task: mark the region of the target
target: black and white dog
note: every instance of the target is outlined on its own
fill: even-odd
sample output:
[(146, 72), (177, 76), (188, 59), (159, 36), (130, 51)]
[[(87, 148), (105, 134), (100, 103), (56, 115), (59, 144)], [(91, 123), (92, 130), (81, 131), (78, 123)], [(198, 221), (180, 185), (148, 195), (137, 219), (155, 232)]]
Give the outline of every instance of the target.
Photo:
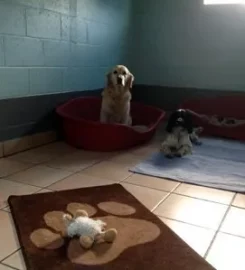
[(166, 132), (167, 132), (165, 140), (162, 142), (160, 151), (161, 150), (167, 157), (171, 158), (175, 156), (181, 157), (185, 155), (192, 154), (192, 143), (197, 144), (202, 144), (199, 140), (198, 136), (202, 131), (202, 127), (194, 128), (192, 120), (192, 116), (190, 112), (182, 109), (178, 109), (170, 115), (166, 128)]

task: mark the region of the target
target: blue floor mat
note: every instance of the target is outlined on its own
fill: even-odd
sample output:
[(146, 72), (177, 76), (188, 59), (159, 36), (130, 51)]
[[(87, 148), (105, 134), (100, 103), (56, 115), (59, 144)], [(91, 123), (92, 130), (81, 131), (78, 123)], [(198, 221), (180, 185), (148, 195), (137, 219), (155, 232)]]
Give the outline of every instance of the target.
[(203, 145), (199, 146), (194, 146), (193, 154), (182, 158), (167, 159), (162, 153), (158, 152), (153, 155), (132, 169), (131, 171), (136, 173), (175, 180), (188, 183), (237, 192), (245, 192), (245, 143), (235, 141), (209, 138), (202, 138)]

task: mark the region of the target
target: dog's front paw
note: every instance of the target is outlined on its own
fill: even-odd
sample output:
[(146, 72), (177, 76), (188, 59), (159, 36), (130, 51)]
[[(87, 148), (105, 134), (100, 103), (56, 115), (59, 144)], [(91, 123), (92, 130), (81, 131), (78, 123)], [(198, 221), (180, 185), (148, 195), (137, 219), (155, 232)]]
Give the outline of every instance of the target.
[(195, 140), (197, 141), (193, 141), (193, 144), (198, 145), (198, 146), (203, 144), (202, 143), (200, 140)]
[(184, 145), (180, 147), (178, 151), (177, 151), (175, 155), (178, 157), (183, 157), (183, 156), (192, 154), (192, 147), (188, 145)]
[(164, 155), (166, 156), (166, 158), (170, 159), (174, 158), (174, 154), (171, 153), (171, 154)]
[(174, 156), (174, 154), (172, 150), (169, 146), (167, 146), (164, 144), (162, 144), (160, 150), (167, 158), (173, 158)]

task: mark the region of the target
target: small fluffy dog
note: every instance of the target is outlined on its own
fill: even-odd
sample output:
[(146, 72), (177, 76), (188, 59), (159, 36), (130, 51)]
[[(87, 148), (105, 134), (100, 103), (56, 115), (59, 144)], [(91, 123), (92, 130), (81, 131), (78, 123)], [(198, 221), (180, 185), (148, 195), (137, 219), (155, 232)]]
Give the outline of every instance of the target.
[(175, 156), (181, 157), (192, 153), (192, 143), (201, 144), (199, 140), (198, 136), (202, 131), (202, 127), (194, 128), (193, 126), (191, 113), (183, 109), (179, 109), (172, 113), (170, 117), (166, 128), (167, 134), (165, 139), (161, 145), (161, 150), (167, 157), (171, 158)]
[(128, 69), (128, 68), (122, 65), (116, 65), (113, 69), (107, 76), (107, 86), (102, 93), (102, 103), (100, 117), (100, 121), (103, 123), (114, 123), (128, 125), (132, 125), (132, 120), (130, 112), (131, 90), (134, 81), (134, 77)]

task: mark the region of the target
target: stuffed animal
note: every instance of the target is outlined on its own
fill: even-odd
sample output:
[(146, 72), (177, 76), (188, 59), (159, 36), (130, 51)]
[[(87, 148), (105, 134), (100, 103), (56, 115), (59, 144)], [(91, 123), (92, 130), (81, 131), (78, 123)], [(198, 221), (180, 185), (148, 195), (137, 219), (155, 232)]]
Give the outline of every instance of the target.
[(79, 238), (80, 243), (83, 248), (87, 249), (91, 248), (94, 243), (99, 241), (103, 241), (108, 243), (112, 243), (115, 239), (117, 235), (117, 230), (113, 228), (106, 230), (105, 231), (106, 225), (107, 224), (100, 220), (95, 220), (91, 218), (88, 217), (88, 213), (84, 210), (77, 210), (76, 214), (73, 218), (71, 215), (67, 214), (64, 215), (63, 218), (66, 223), (66, 232), (67, 236), (71, 237), (78, 236)]

